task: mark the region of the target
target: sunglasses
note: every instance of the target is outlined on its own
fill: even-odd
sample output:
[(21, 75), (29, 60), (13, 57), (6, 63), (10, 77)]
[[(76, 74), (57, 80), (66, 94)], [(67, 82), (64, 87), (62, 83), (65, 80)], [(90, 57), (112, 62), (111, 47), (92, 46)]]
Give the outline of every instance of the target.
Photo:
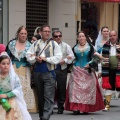
[(63, 36), (62, 35), (58, 35), (58, 36), (54, 36), (54, 38), (58, 38), (59, 37), (59, 38)]

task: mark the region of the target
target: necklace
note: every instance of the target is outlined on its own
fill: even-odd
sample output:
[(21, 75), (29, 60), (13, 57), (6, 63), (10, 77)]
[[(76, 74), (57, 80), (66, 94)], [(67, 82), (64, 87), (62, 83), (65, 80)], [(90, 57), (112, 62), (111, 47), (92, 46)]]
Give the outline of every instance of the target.
[(86, 46), (86, 41), (84, 45), (79, 44), (79, 49), (82, 57), (84, 54)]

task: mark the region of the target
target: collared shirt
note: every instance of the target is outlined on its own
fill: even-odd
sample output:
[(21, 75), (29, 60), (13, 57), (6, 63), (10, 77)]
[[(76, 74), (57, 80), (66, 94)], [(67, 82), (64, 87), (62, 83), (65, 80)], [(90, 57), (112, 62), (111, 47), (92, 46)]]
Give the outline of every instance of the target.
[(116, 56), (117, 52), (116, 54), (116, 42), (114, 45), (110, 43), (110, 52), (109, 50), (110, 56)]
[[(58, 64), (62, 58), (62, 53), (58, 44), (56, 44), (58, 43), (54, 41), (54, 49), (53, 53), (54, 51), (54, 56), (51, 56), (46, 58), (46, 62), (50, 63), (51, 64)], [(34, 42), (29, 49), (26, 54), (27, 61), (29, 61), (31, 63), (35, 63), (36, 61), (35, 57), (37, 57), (35, 55), (36, 53), (34, 45), (36, 43)], [(40, 43), (41, 50), (44, 48), (47, 43), (47, 41), (44, 42), (41, 38), (40, 40), (41, 44)], [(40, 56), (45, 57), (45, 52), (44, 50)]]
[[(75, 57), (73, 52), (70, 46), (66, 43), (65, 42), (62, 42), (59, 45), (62, 52), (63, 53), (63, 50), (64, 48), (63, 47), (66, 47), (66, 54), (67, 54), (67, 56), (65, 56), (65, 58), (63, 58), (66, 64), (71, 64), (72, 62), (75, 59)], [(69, 56), (71, 57), (71, 59), (67, 59), (66, 57)], [(65, 45), (65, 46), (64, 46)], [(63, 57), (64, 57), (64, 56)]]

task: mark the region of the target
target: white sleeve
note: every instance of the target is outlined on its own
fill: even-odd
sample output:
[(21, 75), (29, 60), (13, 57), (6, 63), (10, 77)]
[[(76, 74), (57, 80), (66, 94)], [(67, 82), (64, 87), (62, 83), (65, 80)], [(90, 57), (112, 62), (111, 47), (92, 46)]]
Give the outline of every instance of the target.
[(98, 73), (102, 73), (102, 66), (100, 62), (98, 65)]
[(97, 52), (98, 41), (95, 42), (95, 47), (94, 47)]
[(73, 63), (72, 62), (75, 58), (74, 54), (70, 46), (68, 44), (67, 46), (67, 55), (71, 57), (73, 59), (70, 59), (70, 60), (66, 58), (64, 59), (65, 63), (69, 64)]
[(53, 53), (54, 51), (54, 56), (48, 57), (46, 58), (46, 62), (50, 63), (51, 64), (58, 64), (62, 58), (62, 53), (60, 48), (57, 42), (54, 41), (54, 49)]
[(35, 57), (35, 53), (34, 42), (28, 50), (26, 54), (27, 61), (31, 63), (35, 63), (36, 61)]

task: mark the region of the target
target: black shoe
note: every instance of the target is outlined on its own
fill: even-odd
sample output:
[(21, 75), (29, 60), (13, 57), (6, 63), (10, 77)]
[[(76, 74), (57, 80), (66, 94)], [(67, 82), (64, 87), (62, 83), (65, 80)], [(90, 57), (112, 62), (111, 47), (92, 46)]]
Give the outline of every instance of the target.
[(57, 114), (58, 113), (59, 114), (63, 114), (63, 110), (58, 110)]
[(40, 118), (40, 120), (50, 120), (48, 119)]
[(73, 111), (73, 115), (79, 115), (80, 113), (80, 111), (76, 110), (78, 111)]
[(87, 112), (83, 112), (83, 115), (87, 115), (89, 113)]
[(53, 114), (53, 110), (51, 114), (52, 116)]

